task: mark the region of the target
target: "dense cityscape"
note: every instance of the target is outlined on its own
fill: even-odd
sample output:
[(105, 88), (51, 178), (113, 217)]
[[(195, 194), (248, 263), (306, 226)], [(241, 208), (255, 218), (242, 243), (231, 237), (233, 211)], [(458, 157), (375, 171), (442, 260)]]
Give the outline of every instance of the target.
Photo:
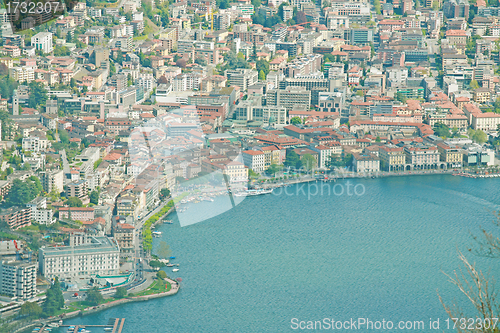
[(160, 241), (159, 249), (153, 252), (153, 238), (162, 236), (154, 227), (157, 223), (171, 223), (167, 214), (193, 201), (212, 201), (218, 195), (271, 189), (293, 183), (349, 178), (436, 174), (472, 177), (496, 177), (500, 170), (497, 156), (500, 145), (500, 6), (499, 1), (437, 0), (347, 1), (333, 0), (236, 0), (199, 1), (127, 0), (112, 2), (91, 1), (61, 4), (67, 10), (48, 15), (19, 16), (19, 12), (2, 9), (2, 44), (0, 48), (0, 162), (0, 331), (9, 332), (47, 324), (60, 325), (59, 319), (106, 307), (109, 303), (175, 293), (182, 286), (175, 260), (167, 243)]

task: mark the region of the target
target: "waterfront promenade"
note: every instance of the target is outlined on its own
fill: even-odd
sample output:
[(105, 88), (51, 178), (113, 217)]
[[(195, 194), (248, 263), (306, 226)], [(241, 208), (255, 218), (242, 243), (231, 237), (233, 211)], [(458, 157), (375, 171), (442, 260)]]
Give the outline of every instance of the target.
[[(171, 289), (165, 292), (150, 294), (151, 295), (132, 296), (115, 300), (96, 306), (92, 306), (79, 310), (69, 312), (56, 316), (32, 321), (29, 323), (20, 323), (12, 327), (12, 333), (17, 333), (26, 332), (34, 327), (41, 326), (48, 323), (73, 318), (79, 316), (83, 316), (93, 314), (116, 306), (134, 302), (138, 302), (147, 301), (152, 299), (174, 295), (179, 291), (180, 287), (179, 282), (167, 278), (163, 280), (171, 285)], [(154, 282), (153, 279), (148, 279), (148, 281)], [(149, 288), (152, 285), (148, 285)]]

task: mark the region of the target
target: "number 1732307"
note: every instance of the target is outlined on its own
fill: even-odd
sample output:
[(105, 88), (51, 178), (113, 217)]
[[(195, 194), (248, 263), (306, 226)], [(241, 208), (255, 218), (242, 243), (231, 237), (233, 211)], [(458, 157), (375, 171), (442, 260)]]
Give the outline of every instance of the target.
[(490, 329), (493, 330), (497, 328), (498, 318), (449, 318), (445, 320), (448, 329), (476, 330)]
[(55, 13), (58, 11), (62, 10), (62, 6), (58, 1), (43, 2), (27, 1), (25, 2), (7, 1), (6, 4), (7, 13), (13, 14), (17, 13), (24, 14), (34, 14), (51, 13)]

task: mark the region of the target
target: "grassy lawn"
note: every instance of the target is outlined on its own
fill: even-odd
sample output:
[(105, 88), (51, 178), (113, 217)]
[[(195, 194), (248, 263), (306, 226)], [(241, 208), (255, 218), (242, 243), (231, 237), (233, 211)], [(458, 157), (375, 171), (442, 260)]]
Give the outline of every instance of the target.
[(0, 232), (0, 238), (5, 238), (12, 239), (16, 240), (20, 238), (19, 237), (15, 235), (4, 232)]
[(148, 35), (145, 35), (141, 36), (133, 37), (133, 40), (136, 41), (146, 40), (148, 37)]
[(168, 282), (157, 280), (155, 280), (148, 289), (136, 294), (133, 295), (138, 296), (142, 296), (155, 294), (165, 292), (171, 290), (171, 284)]

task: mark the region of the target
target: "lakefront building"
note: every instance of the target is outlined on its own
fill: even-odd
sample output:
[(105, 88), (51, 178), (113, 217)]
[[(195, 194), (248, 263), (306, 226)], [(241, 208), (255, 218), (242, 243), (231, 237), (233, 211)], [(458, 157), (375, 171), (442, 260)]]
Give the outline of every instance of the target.
[(72, 278), (89, 277), (97, 275), (103, 276), (110, 275), (117, 275), (119, 272), (119, 264), (120, 248), (114, 239), (105, 236), (95, 237), (84, 235), (70, 235), (69, 246), (53, 247), (42, 247), (39, 251), (39, 266), (40, 274), (49, 279), (57, 277), (61, 278)]

